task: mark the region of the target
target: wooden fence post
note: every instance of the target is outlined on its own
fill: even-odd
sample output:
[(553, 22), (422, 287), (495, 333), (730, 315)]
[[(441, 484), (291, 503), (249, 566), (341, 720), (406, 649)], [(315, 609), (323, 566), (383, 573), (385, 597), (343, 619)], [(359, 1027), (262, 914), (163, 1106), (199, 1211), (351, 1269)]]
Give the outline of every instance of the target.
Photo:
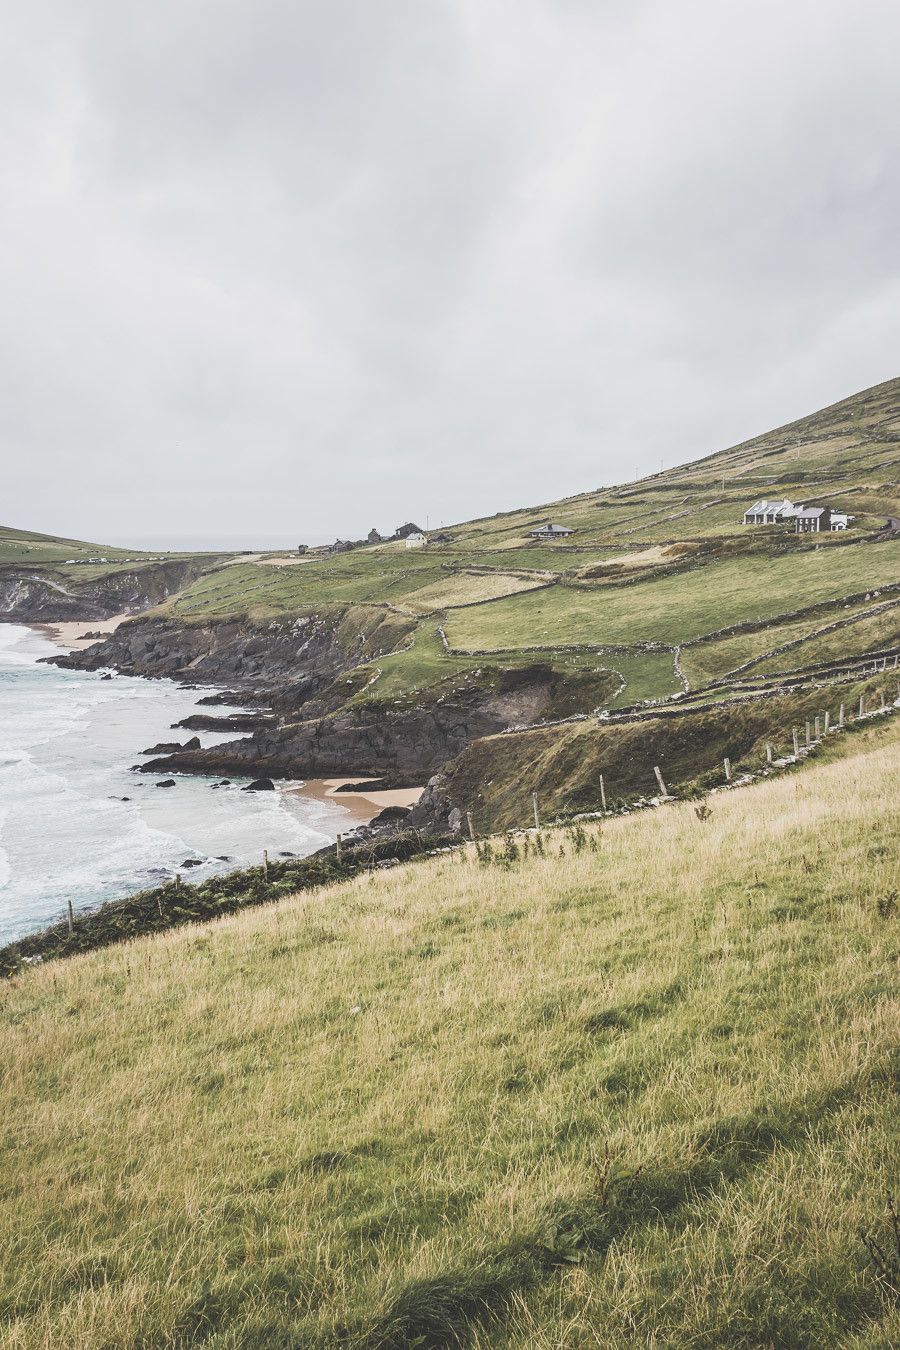
[(342, 834), (338, 833), (336, 837), (336, 861), (339, 865), (342, 861)]
[(841, 727), (843, 727), (845, 723), (845, 707), (844, 703), (840, 703), (838, 725)]
[(864, 715), (865, 695), (861, 693), (859, 703), (859, 711), (858, 715), (861, 719)]
[(815, 721), (815, 740), (818, 741), (821, 739), (820, 716), (816, 714)]
[(470, 841), (474, 841), (475, 835), (471, 810), (466, 812), (466, 817)]
[(534, 824), (535, 829), (539, 831), (540, 829), (540, 819), (537, 793), (533, 791), (532, 794), (532, 801)]
[(67, 899), (68, 930), (70, 934), (74, 932), (74, 914), (71, 899)]
[(830, 710), (826, 710), (824, 714), (824, 734), (827, 735), (830, 729)]
[(724, 765), (725, 775), (726, 781), (731, 782), (731, 766), (729, 758), (725, 756), (724, 761)]
[(603, 774), (599, 774), (599, 783), (602, 809), (605, 813), (607, 809), (607, 805), (605, 789), (604, 778)]
[(799, 741), (797, 728), (793, 726), (792, 730), (793, 750), (795, 758), (799, 756)]
[(805, 744), (808, 749), (811, 743), (811, 727), (808, 719), (805, 724)]
[(268, 852), (264, 848), (263, 853), (263, 870), (264, 878), (268, 881)]
[(773, 748), (771, 743), (766, 743), (766, 758), (767, 764), (771, 765), (773, 761)]
[(654, 768), (654, 772), (662, 797), (667, 798), (669, 796), (660, 768), (656, 765)]

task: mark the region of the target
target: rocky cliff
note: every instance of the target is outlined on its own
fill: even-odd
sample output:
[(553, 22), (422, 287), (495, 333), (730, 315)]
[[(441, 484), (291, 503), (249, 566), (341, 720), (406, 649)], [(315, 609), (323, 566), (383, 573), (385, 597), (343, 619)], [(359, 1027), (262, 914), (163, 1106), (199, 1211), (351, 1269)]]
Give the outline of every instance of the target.
[(185, 624), (174, 618), (150, 616), (129, 621), (106, 639), (85, 650), (54, 658), (57, 665), (79, 669), (111, 668), (128, 674), (217, 684), (246, 695), (261, 698), (288, 714), (340, 675), (395, 648), (405, 638), (411, 624), (374, 608), (256, 622), (248, 620)]
[(544, 666), (525, 671), (503, 672), (503, 678), (447, 691), (442, 697), (399, 708), (375, 701), (352, 705), (319, 716), (319, 700), (310, 700), (301, 719), (282, 718), (278, 725), (261, 727), (249, 738), (204, 750), (184, 751), (152, 761), (144, 767), (151, 773), (187, 772), (248, 774), (295, 778), (350, 774), (376, 776), (393, 785), (418, 784), (459, 753), (473, 740), (543, 716), (558, 691), (559, 676)]
[[(422, 783), (474, 740), (516, 726), (597, 707), (615, 691), (617, 679), (607, 671), (564, 674), (544, 664), (505, 670), (489, 667), (444, 682), (414, 700), (387, 702), (365, 696), (375, 661), (405, 641), (411, 621), (376, 606), (253, 623), (247, 620), (184, 624), (168, 616), (135, 618), (89, 649), (54, 658), (56, 664), (79, 669), (113, 668), (127, 674), (214, 683), (231, 690), (230, 698), (271, 706), (274, 716), (255, 725), (249, 737), (207, 749), (183, 749), (145, 764), (146, 771), (304, 778), (335, 775), (376, 776), (398, 786)], [(204, 717), (206, 728), (220, 725)]]
[(158, 604), (200, 574), (208, 563), (198, 558), (106, 572), (103, 576), (90, 579), (74, 578), (62, 568), (11, 566), (0, 568), (0, 619), (25, 623), (102, 620), (121, 613), (138, 613)]

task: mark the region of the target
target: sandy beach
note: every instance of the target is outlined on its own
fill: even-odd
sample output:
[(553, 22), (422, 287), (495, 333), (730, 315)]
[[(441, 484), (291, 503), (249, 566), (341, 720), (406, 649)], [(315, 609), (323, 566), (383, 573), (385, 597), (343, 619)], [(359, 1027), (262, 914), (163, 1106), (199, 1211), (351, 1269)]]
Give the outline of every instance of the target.
[(87, 639), (82, 636), (87, 632), (98, 633), (105, 636), (115, 631), (122, 622), (132, 616), (125, 614), (120, 614), (104, 620), (63, 621), (55, 623), (38, 623), (27, 625), (42, 632), (59, 646), (69, 650), (79, 650), (93, 645), (98, 639), (94, 638)]
[(343, 792), (337, 790), (347, 783), (378, 782), (377, 778), (369, 780), (357, 778), (336, 778), (307, 780), (282, 786), (281, 790), (289, 794), (302, 796), (343, 806), (352, 814), (357, 823), (367, 823), (382, 810), (390, 806), (412, 807), (418, 801), (422, 793), (422, 788)]

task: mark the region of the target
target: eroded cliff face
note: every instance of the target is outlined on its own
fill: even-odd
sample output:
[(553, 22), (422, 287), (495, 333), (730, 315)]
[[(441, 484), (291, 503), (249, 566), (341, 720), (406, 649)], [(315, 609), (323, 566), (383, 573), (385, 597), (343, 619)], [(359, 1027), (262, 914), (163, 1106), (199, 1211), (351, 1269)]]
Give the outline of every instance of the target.
[(489, 667), (446, 680), (412, 700), (386, 703), (368, 692), (379, 658), (406, 640), (408, 627), (389, 612), (372, 608), (255, 622), (222, 621), (186, 624), (161, 616), (134, 619), (90, 649), (55, 658), (56, 664), (83, 669), (112, 668), (128, 674), (219, 684), (232, 692), (231, 697), (270, 706), (274, 715), (260, 721), (249, 737), (207, 749), (183, 749), (142, 766), (149, 772), (164, 774), (175, 772), (279, 778), (305, 778), (325, 776), (375, 776), (397, 786), (421, 784), (474, 740), (509, 728), (597, 706), (615, 691), (618, 680), (608, 672), (566, 675), (543, 664), (509, 671)]
[(153, 616), (128, 621), (106, 639), (82, 651), (55, 658), (56, 664), (77, 669), (111, 668), (127, 674), (215, 684), (265, 702), (288, 716), (313, 694), (330, 684), (341, 674), (393, 650), (406, 637), (406, 626), (384, 623), (378, 611), (363, 611), (358, 614), (332, 613), (256, 622), (248, 620), (185, 624), (173, 618)]
[[(393, 705), (373, 700), (349, 702), (338, 710), (326, 711), (335, 686), (305, 702), (299, 716), (281, 716), (276, 725), (259, 727), (250, 738), (199, 751), (184, 751), (150, 762), (145, 768), (153, 773), (186, 772), (249, 774), (254, 776), (303, 778), (338, 775), (376, 776), (395, 786), (419, 785), (473, 741), (514, 726), (531, 724), (553, 714), (560, 701), (572, 693), (565, 677), (545, 665), (525, 669), (484, 673), (481, 679), (464, 679), (458, 686), (448, 683), (416, 703)], [(605, 680), (595, 680), (585, 687), (586, 701), (599, 698)], [(608, 677), (608, 687), (615, 688), (615, 677)]]
[(117, 570), (99, 578), (83, 581), (56, 568), (12, 566), (0, 568), (0, 619), (25, 623), (103, 620), (121, 613), (138, 613), (158, 604), (200, 574), (206, 564), (188, 559), (168, 562), (152, 567)]

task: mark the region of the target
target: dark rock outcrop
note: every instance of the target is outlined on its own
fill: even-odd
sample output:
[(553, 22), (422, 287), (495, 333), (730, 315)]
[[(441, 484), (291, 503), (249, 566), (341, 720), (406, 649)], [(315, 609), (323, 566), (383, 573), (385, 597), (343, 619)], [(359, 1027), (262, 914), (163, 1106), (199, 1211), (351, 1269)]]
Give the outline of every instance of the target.
[(157, 755), (174, 753), (183, 750), (195, 750), (200, 748), (201, 743), (198, 737), (194, 737), (185, 743), (173, 742), (161, 742), (140, 752), (146, 755)]
[(98, 645), (52, 658), (53, 663), (67, 668), (95, 670), (109, 668), (128, 674), (223, 684), (238, 695), (211, 696), (217, 702), (246, 702), (248, 698), (262, 699), (280, 714), (294, 713), (303, 703), (351, 669), (395, 649), (415, 622), (372, 608), (355, 624), (340, 613), (273, 620), (258, 624), (247, 621), (223, 621), (189, 625), (163, 617), (140, 618), (124, 625)]
[(207, 714), (192, 714), (175, 723), (173, 727), (195, 730), (205, 730), (219, 732), (245, 732), (254, 731), (274, 724), (275, 720), (274, 715), (262, 713), (242, 713), (218, 717)]
[(369, 822), (370, 827), (390, 826), (400, 828), (404, 826), (410, 815), (410, 808), (401, 806), (387, 806)]
[(275, 791), (273, 780), (266, 778), (262, 778), (253, 781), (241, 790), (245, 792)]

